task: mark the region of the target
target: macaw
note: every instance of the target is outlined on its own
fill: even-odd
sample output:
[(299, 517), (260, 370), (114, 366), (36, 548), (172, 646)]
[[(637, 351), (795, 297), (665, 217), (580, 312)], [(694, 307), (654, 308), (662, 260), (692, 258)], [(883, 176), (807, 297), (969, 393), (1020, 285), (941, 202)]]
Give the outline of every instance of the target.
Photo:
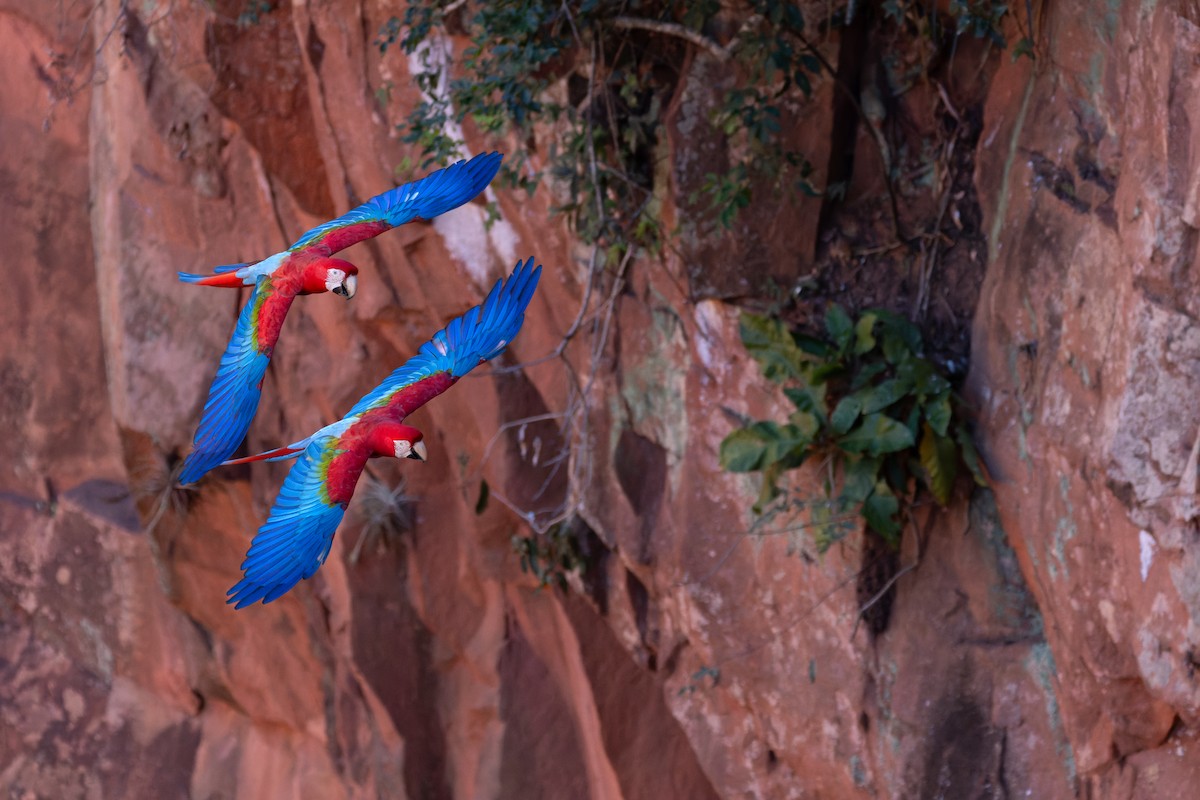
[(241, 567), (245, 577), (228, 591), (228, 601), (238, 608), (279, 598), (301, 580), (311, 577), (327, 558), (336, 531), (368, 459), (379, 456), (426, 461), (427, 449), (420, 431), (403, 423), (409, 414), (456, 383), (474, 367), (500, 354), (518, 333), (542, 271), (532, 258), (518, 264), (507, 280), (497, 282), (483, 303), (452, 321), (353, 407), (347, 416), (296, 443), (253, 456), (225, 462), (231, 464), (299, 458), (285, 480), (267, 519), (254, 537)]
[(214, 275), (204, 276), (179, 272), (181, 282), (230, 288), (254, 286), (249, 301), (242, 310), (211, 387), (193, 443), (179, 476), (180, 484), (193, 483), (232, 454), (244, 438), (259, 403), (263, 378), (287, 312), (296, 296), (331, 291), (348, 299), (355, 295), (358, 267), (331, 254), (417, 218), (430, 219), (470, 201), (489, 184), (501, 165), (502, 154), (495, 152), (458, 162), (421, 179), (384, 192), (338, 218), (311, 229), (285, 251), (258, 262), (217, 267)]

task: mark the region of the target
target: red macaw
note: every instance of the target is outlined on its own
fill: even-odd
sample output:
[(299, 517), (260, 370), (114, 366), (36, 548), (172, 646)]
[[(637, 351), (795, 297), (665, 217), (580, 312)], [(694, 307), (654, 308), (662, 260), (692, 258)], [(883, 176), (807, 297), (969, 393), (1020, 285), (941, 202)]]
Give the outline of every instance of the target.
[(450, 387), (475, 366), (500, 354), (518, 333), (541, 273), (532, 257), (518, 265), (506, 281), (498, 281), (483, 303), (451, 322), (350, 410), (346, 417), (289, 446), (225, 463), (232, 464), (299, 457), (283, 484), (269, 516), (252, 541), (242, 567), (245, 577), (228, 591), (228, 602), (239, 608), (261, 601), (268, 603), (283, 595), (301, 580), (311, 577), (327, 558), (334, 535), (368, 459), (377, 456), (426, 460), (427, 452), (422, 432), (402, 423), (409, 414)]
[(494, 152), (451, 165), (414, 182), (386, 191), (338, 218), (311, 229), (285, 251), (258, 262), (217, 267), (213, 276), (203, 276), (179, 272), (180, 281), (209, 286), (230, 287), (255, 286), (248, 303), (243, 309), (211, 387), (194, 440), (192, 452), (186, 458), (178, 481), (191, 484), (230, 456), (244, 438), (260, 400), (262, 381), (287, 312), (296, 296), (331, 291), (348, 299), (355, 295), (358, 267), (341, 259), (331, 258), (331, 254), (417, 218), (430, 219), (470, 201), (489, 184), (501, 165), (502, 154)]

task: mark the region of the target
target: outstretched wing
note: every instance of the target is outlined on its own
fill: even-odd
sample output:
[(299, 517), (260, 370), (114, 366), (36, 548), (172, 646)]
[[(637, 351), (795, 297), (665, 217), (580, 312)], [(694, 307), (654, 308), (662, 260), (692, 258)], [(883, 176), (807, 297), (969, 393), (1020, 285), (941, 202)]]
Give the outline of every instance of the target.
[(360, 416), (368, 411), (387, 405), (396, 410), (402, 418), (445, 390), (477, 365), (500, 354), (521, 329), (525, 310), (534, 292), (541, 273), (541, 266), (534, 268), (534, 257), (519, 263), (507, 280), (497, 282), (482, 305), (474, 307), (464, 315), (453, 320), (421, 347), (417, 353), (356, 404), (348, 416)]
[[(333, 461), (340, 453), (341, 435), (321, 433), (315, 435), (289, 473), (265, 522), (254, 537), (242, 566), (244, 578), (229, 590), (227, 602), (240, 608), (260, 601), (268, 603), (283, 595), (301, 580), (311, 577), (327, 558), (335, 532), (344, 514), (344, 506), (330, 499), (328, 489), (328, 472)], [(355, 482), (365, 462), (365, 457), (356, 460), (357, 472), (352, 476)]]
[[(280, 597), (301, 580), (311, 577), (327, 558), (334, 535), (369, 454), (361, 434), (351, 430), (368, 410), (388, 406), (403, 416), (446, 389), (475, 366), (501, 353), (518, 332), (542, 271), (531, 258), (517, 266), (507, 280), (497, 282), (482, 305), (455, 319), (420, 348), (419, 352), (358, 403), (344, 419), (313, 434), (285, 481), (267, 520), (254, 537), (242, 567), (245, 577), (228, 591), (228, 602), (239, 608), (261, 601), (268, 603)], [(261, 455), (265, 459), (291, 456), (298, 444)]]
[(326, 256), (419, 217), (428, 220), (468, 202), (488, 185), (500, 167), (502, 156), (498, 151), (456, 163), (413, 182), (402, 185), (379, 195), (336, 219), (311, 229), (290, 247), (290, 251), (314, 249)]
[(193, 483), (232, 454), (243, 440), (256, 411), (261, 395), (261, 386), (280, 327), (294, 296), (276, 291), (270, 276), (258, 280), (248, 302), (241, 311), (234, 333), (221, 359), (217, 373), (211, 386), (194, 440), (192, 452), (186, 458), (179, 480), (183, 484)]

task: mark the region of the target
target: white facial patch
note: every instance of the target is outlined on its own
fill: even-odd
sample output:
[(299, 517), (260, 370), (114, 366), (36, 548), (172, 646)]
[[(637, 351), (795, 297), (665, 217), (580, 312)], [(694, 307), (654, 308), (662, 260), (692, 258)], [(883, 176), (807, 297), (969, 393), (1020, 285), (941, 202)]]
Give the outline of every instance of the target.
[(336, 268), (332, 268), (327, 271), (325, 286), (327, 291), (332, 291), (341, 286), (346, 279), (346, 274), (343, 270)]
[(399, 439), (393, 440), (395, 457), (399, 459), (411, 459), (418, 460), (423, 462), (427, 460), (427, 450), (423, 441), (418, 441), (414, 443), (407, 440)]

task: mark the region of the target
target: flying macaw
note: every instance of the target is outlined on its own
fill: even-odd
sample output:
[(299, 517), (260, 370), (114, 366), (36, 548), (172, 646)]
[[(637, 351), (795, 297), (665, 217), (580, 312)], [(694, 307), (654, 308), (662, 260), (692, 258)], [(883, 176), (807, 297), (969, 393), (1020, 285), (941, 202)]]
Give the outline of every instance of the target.
[(242, 310), (211, 387), (194, 440), (179, 477), (180, 484), (192, 483), (230, 456), (244, 438), (260, 401), (262, 381), (287, 312), (296, 296), (331, 291), (348, 299), (355, 295), (358, 267), (331, 254), (417, 218), (430, 219), (470, 201), (489, 184), (501, 165), (502, 154), (495, 152), (458, 162), (421, 179), (384, 192), (338, 218), (311, 229), (285, 251), (253, 264), (237, 264), (217, 267), (211, 277), (179, 272), (181, 282), (230, 288), (254, 286), (249, 301)]
[(226, 593), (238, 609), (262, 600), (265, 604), (279, 598), (301, 580), (311, 577), (326, 560), (336, 531), (368, 459), (377, 456), (426, 460), (427, 451), (422, 432), (402, 423), (409, 414), (450, 387), (475, 366), (500, 354), (518, 333), (541, 273), (533, 258), (518, 264), (506, 281), (497, 281), (482, 305), (451, 322), (352, 408), (346, 417), (289, 446), (225, 463), (231, 464), (299, 458), (284, 481), (269, 516), (252, 541), (242, 567), (245, 577)]

